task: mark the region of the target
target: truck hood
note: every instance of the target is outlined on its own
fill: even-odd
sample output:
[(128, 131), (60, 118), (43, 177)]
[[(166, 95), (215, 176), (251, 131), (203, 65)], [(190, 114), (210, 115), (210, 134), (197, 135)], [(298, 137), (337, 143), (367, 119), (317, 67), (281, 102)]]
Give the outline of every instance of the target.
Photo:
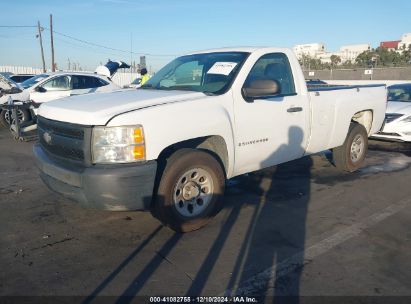
[(111, 118), (117, 115), (127, 112), (144, 108), (166, 104), (181, 101), (197, 99), (206, 96), (204, 93), (198, 92), (176, 91), (131, 89), (129, 90), (122, 90), (106, 93), (97, 93), (68, 97), (42, 104), (39, 109), (38, 115), (42, 116), (49, 119), (84, 125), (106, 125)]
[(387, 108), (386, 112), (389, 113), (410, 114), (411, 116), (411, 103), (409, 102), (395, 102), (391, 101), (387, 103)]

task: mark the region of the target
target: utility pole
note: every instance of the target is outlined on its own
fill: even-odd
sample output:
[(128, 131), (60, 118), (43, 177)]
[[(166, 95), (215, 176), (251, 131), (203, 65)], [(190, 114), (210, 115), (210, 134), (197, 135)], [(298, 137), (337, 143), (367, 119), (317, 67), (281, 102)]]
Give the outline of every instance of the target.
[(55, 72), (55, 67), (54, 52), (54, 48), (53, 31), (53, 27), (52, 14), (50, 14), (50, 30), (51, 46), (52, 63), (52, 72)]
[(41, 31), (43, 30), (40, 25), (40, 23), (38, 20), (38, 36), (40, 43), (41, 51), (42, 63), (43, 69), (43, 73), (46, 72), (45, 61), (44, 57), (44, 53), (42, 41), (42, 36)]

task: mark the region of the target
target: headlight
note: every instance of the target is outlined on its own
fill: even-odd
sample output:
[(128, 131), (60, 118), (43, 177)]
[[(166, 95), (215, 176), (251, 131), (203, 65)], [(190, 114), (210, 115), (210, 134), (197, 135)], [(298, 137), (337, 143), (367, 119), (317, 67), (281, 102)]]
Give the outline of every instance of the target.
[(411, 123), (411, 116), (409, 116), (401, 120), (401, 122), (410, 123)]
[(124, 163), (141, 161), (145, 161), (145, 146), (144, 135), (142, 126), (137, 125), (137, 126), (111, 127), (93, 127), (92, 144), (92, 153), (93, 163)]

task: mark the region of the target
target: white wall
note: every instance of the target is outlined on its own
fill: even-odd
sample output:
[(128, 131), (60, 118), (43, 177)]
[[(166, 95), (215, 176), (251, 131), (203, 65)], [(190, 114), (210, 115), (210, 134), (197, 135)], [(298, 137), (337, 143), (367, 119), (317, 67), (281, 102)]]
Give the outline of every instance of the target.
[(14, 74), (39, 74), (43, 72), (42, 69), (38, 68), (29, 67), (19, 66), (0, 66), (0, 72), (10, 72)]

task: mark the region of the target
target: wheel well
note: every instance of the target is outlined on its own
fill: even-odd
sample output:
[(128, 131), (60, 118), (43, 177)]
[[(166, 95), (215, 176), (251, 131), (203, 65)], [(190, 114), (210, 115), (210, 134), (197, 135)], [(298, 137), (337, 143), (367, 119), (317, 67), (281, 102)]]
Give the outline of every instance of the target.
[(362, 111), (355, 113), (351, 120), (352, 121), (356, 122), (364, 126), (367, 131), (367, 134), (369, 134), (371, 130), (373, 119), (373, 114), (372, 110), (366, 110)]
[(177, 150), (185, 148), (197, 149), (201, 149), (209, 151), (219, 161), (223, 168), (226, 175), (227, 175), (229, 162), (228, 157), (228, 152), (227, 147), (225, 141), (221, 136), (213, 135), (214, 136), (209, 136), (191, 139), (176, 143), (165, 148), (160, 154), (158, 158), (160, 160), (164, 160), (166, 159)]

